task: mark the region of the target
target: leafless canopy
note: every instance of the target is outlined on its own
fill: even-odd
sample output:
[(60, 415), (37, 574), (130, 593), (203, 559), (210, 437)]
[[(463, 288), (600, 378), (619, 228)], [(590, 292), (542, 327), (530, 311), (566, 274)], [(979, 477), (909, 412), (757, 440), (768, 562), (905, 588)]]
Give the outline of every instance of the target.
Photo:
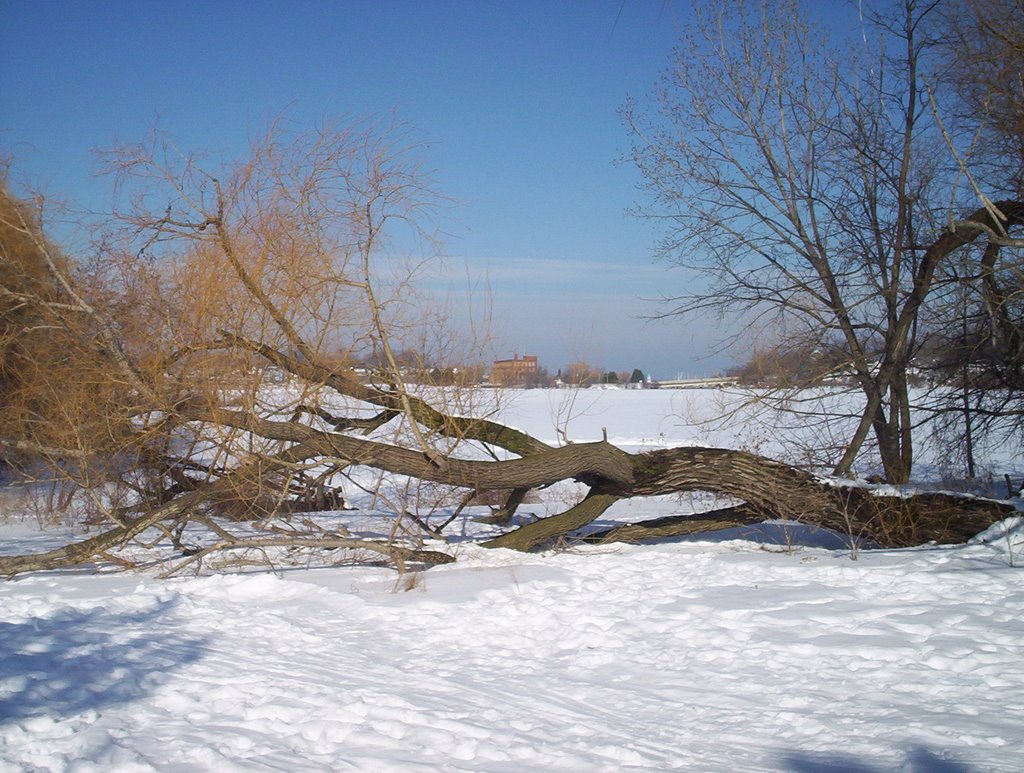
[(914, 464), (908, 371), (924, 343), (923, 312), (948, 263), (975, 244), (994, 247), (1011, 243), (1024, 218), (1024, 206), (1016, 199), (994, 201), (966, 183), (962, 160), (950, 151), (942, 124), (929, 107), (926, 59), (935, 46), (929, 31), (938, 16), (938, 3), (906, 0), (892, 16), (863, 13), (861, 46), (841, 48), (808, 18), (804, 5), (794, 0), (766, 0), (755, 3), (718, 3), (696, 9), (697, 20), (676, 51), (650, 110), (629, 103), (623, 112), (634, 137), (633, 157), (645, 179), (649, 203), (642, 211), (665, 226), (661, 255), (703, 277), (690, 292), (672, 299), (670, 314), (697, 315), (726, 313), (779, 321), (793, 349), (843, 354), (821, 358), (833, 372), (853, 380), (865, 401), (857, 426), (835, 463), (835, 473), (846, 474), (869, 434), (873, 434), (888, 479), (905, 483)]

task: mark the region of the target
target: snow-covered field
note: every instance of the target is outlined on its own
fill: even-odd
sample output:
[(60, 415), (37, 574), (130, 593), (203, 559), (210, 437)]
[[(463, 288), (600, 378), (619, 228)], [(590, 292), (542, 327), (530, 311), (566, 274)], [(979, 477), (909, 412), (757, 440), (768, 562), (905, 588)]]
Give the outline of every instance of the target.
[[(653, 546), (601, 546), (528, 556), (458, 543), (458, 563), (400, 577), (391, 570), (370, 565), (158, 580), (146, 574), (68, 572), (22, 576), (0, 584), (0, 771), (388, 770), (1017, 771), (1024, 768), (1024, 548), (1017, 523), (1008, 538), (998, 527), (973, 545), (896, 551), (828, 550), (800, 545), (800, 534), (780, 527)], [(784, 451), (787, 438), (692, 426), (696, 414), (721, 408), (714, 393), (582, 392), (570, 400), (556, 392), (522, 392), (501, 410), (507, 421), (554, 442), (558, 426), (577, 442), (607, 436), (628, 449), (685, 443), (760, 444), (763, 452)], [(11, 512), (0, 528), (5, 553), (45, 546), (60, 537)], [(622, 503), (624, 519), (683, 510), (687, 502)], [(993, 475), (1020, 470), (1016, 449), (992, 449), (987, 457)]]

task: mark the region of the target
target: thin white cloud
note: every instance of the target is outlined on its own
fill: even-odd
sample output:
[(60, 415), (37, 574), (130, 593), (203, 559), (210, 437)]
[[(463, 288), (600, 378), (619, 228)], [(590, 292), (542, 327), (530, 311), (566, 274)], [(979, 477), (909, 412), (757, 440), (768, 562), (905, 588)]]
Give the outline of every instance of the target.
[(445, 259), (431, 274), (434, 280), (463, 281), (487, 281), (494, 288), (507, 283), (536, 285), (571, 282), (591, 285), (615, 282), (622, 295), (639, 295), (643, 292), (630, 293), (631, 284), (643, 290), (650, 281), (664, 280), (666, 268), (642, 263), (595, 261), (575, 259), (509, 258), (476, 256), (470, 257), (453, 256)]

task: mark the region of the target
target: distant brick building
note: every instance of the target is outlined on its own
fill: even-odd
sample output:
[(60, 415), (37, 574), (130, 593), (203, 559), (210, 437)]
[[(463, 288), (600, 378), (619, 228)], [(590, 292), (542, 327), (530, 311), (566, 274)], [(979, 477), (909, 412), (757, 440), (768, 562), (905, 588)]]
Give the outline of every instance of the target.
[(514, 355), (513, 359), (498, 360), (493, 363), (491, 375), (491, 380), (496, 383), (508, 385), (523, 384), (538, 374), (538, 357), (533, 355), (524, 355), (520, 359), (519, 355)]

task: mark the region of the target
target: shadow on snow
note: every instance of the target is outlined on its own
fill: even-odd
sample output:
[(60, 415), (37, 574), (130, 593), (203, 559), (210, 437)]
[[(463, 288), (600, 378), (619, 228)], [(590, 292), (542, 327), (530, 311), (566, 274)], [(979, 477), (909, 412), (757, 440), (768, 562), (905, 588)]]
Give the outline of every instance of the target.
[[(868, 764), (852, 755), (807, 753), (797, 751), (784, 754), (780, 759), (780, 769), (789, 773), (883, 773), (894, 768), (887, 766), (877, 766)], [(908, 749), (901, 764), (897, 769), (911, 773), (972, 773), (972, 769), (959, 761), (943, 758), (923, 747), (913, 746)]]
[(49, 616), (33, 618), (15, 623), (0, 622), (0, 725), (32, 716), (64, 717), (133, 701), (151, 692), (164, 681), (169, 673), (200, 659), (205, 649), (205, 639), (177, 636), (168, 625), (167, 615), (174, 605), (172, 601), (155, 604), (152, 608), (132, 613), (116, 613), (100, 608), (88, 610), (60, 610)]

